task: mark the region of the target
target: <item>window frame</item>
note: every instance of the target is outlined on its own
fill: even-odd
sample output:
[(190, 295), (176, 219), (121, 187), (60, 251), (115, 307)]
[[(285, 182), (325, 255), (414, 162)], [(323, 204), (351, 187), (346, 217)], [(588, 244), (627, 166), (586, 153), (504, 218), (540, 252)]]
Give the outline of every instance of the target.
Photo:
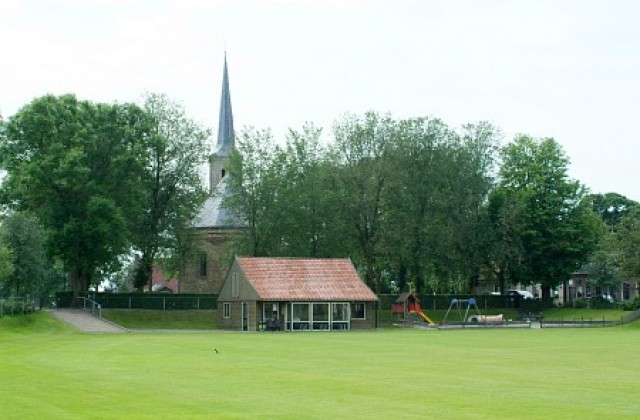
[[(366, 320), (366, 302), (351, 302), (350, 309), (350, 315), (351, 319), (360, 320)], [(362, 317), (358, 316), (358, 311), (356, 310), (357, 306), (355, 305), (362, 305)]]
[(233, 298), (239, 298), (240, 296), (240, 291), (239, 276), (237, 272), (233, 272), (231, 276), (231, 294)]
[(206, 253), (202, 253), (199, 260), (198, 265), (198, 273), (199, 277), (207, 277), (208, 268), (207, 265), (207, 255)]

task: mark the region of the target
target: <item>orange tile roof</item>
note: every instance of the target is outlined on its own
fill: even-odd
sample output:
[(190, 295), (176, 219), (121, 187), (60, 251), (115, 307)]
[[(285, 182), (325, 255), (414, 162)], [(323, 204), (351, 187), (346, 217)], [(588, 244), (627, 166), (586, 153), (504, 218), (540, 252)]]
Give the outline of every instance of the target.
[(262, 300), (291, 301), (378, 301), (377, 297), (365, 283), (361, 280), (352, 263), (349, 259), (314, 259), (292, 258), (266, 258), (238, 257), (237, 261), (245, 276)]

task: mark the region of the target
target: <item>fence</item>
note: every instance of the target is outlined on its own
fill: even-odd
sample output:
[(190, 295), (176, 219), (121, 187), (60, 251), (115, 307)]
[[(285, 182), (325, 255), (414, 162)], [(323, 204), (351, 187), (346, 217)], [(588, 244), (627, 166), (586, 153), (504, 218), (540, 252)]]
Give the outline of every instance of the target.
[(101, 305), (95, 301), (91, 299), (83, 297), (79, 298), (82, 303), (83, 310), (88, 311), (90, 311), (92, 315), (99, 317), (97, 318), (102, 318), (101, 307)]
[(578, 320), (574, 319), (566, 320), (562, 319), (558, 320), (547, 319), (541, 321), (541, 327), (547, 328), (554, 327), (604, 327), (620, 325), (632, 322), (640, 318), (640, 309), (623, 316), (615, 320), (607, 320), (603, 315), (602, 319), (590, 318), (586, 319), (583, 317)]
[(38, 303), (38, 299), (23, 297), (15, 297), (17, 298), (0, 299), (0, 317), (7, 315), (25, 314), (33, 312), (40, 309), (40, 307)]
[[(479, 295), (457, 294), (446, 295), (440, 294), (422, 294), (418, 296), (420, 300), (422, 308), (427, 311), (432, 310), (444, 310), (448, 309), (451, 303), (452, 299), (465, 299), (474, 298), (480, 310), (493, 309), (519, 308), (525, 300), (518, 296), (490, 295)], [(400, 295), (398, 294), (379, 294), (380, 309), (391, 309), (392, 305)]]
[[(170, 294), (136, 293), (85, 293), (79, 295), (78, 298), (88, 298), (100, 305), (101, 309), (140, 309), (163, 310), (208, 310), (217, 309), (217, 295), (211, 294)], [(56, 301), (57, 307), (68, 307), (75, 306), (73, 292), (61, 292), (56, 295)], [(80, 304), (79, 300), (76, 304)]]

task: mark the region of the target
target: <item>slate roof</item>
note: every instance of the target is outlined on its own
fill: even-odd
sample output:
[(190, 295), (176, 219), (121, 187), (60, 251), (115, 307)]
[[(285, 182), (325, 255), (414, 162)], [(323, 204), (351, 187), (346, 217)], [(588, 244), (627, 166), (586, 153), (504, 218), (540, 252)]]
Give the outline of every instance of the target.
[(247, 225), (245, 219), (223, 206), (223, 200), (228, 194), (226, 177), (221, 180), (212, 196), (207, 199), (199, 213), (193, 221), (193, 227), (198, 228), (246, 228)]
[(248, 281), (262, 300), (285, 301), (378, 301), (377, 297), (367, 285), (361, 280), (352, 263), (349, 259), (315, 259), (293, 258), (266, 258), (238, 257), (236, 260)]

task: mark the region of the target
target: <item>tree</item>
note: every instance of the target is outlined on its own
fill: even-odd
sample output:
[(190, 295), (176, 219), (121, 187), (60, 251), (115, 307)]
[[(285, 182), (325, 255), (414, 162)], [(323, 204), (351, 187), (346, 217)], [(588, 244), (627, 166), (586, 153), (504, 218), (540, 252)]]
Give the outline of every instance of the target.
[(237, 252), (258, 256), (321, 257), (343, 257), (348, 255), (342, 220), (338, 213), (338, 195), (333, 177), (334, 162), (330, 159), (327, 151), (321, 147), (319, 141), (321, 130), (309, 124), (304, 126), (302, 130), (289, 130), (284, 146), (275, 146), (269, 131), (244, 130), (238, 138), (236, 152), (231, 156), (227, 181), (229, 196), (223, 204), (232, 208), (235, 214), (244, 215), (248, 227), (240, 237)]
[(333, 163), (329, 157), (328, 152), (321, 147), (319, 142), (321, 130), (307, 124), (301, 131), (290, 130), (287, 136), (285, 147), (278, 150), (278, 161), (282, 166), (282, 170), (277, 173), (283, 178), (278, 182), (279, 187), (277, 204), (282, 208), (277, 212), (281, 215), (275, 222), (280, 236), (278, 255), (286, 255), (302, 257), (328, 257), (345, 256), (345, 250), (342, 220), (335, 210), (339, 208), (338, 197), (332, 176)]
[(506, 292), (508, 285), (526, 281), (531, 278), (530, 265), (525, 251), (524, 238), (524, 233), (526, 209), (524, 200), (518, 200), (513, 193), (500, 188), (493, 190), (489, 198), (486, 215), (487, 225), (489, 229), (487, 237), (489, 239), (486, 243), (487, 257), (486, 261), (488, 267), (486, 271), (488, 278), (494, 278), (502, 293)]
[(205, 143), (211, 132), (187, 117), (183, 108), (163, 95), (155, 94), (146, 94), (144, 108), (150, 121), (149, 137), (146, 142), (147, 149), (145, 154), (147, 161), (139, 193), (143, 202), (143, 211), (133, 230), (135, 246), (142, 254), (136, 273), (135, 287), (141, 290), (147, 284), (151, 284), (152, 268), (156, 258), (161, 251), (178, 259), (178, 242), (175, 238), (183, 228), (194, 219), (208, 195), (202, 184), (199, 169), (209, 154)]
[[(515, 274), (520, 274), (512, 280), (525, 284), (538, 283), (542, 285), (543, 298), (550, 298), (550, 289), (569, 277), (571, 273), (584, 263), (597, 244), (600, 223), (592, 209), (589, 200), (582, 200), (586, 191), (583, 186), (568, 177), (567, 172), (569, 161), (560, 146), (552, 138), (537, 140), (525, 135), (520, 135), (502, 150), (503, 163), (500, 172), (500, 183), (495, 193), (504, 196), (502, 200), (511, 208), (517, 209), (518, 213), (514, 219), (517, 228), (511, 230), (518, 235), (516, 245), (522, 247), (522, 252), (510, 253), (520, 259), (512, 264), (521, 267)], [(493, 220), (505, 220), (505, 215), (493, 214)], [(495, 208), (505, 210), (503, 205)], [(502, 252), (503, 256), (510, 254)]]
[(620, 267), (621, 273), (625, 278), (640, 277), (640, 208), (634, 207), (631, 211), (622, 218), (617, 233), (618, 243), (621, 251), (620, 260)]
[(588, 196), (592, 201), (594, 211), (600, 215), (602, 219), (608, 226), (613, 227), (619, 225), (621, 219), (633, 209), (639, 206), (638, 203), (622, 195), (615, 193), (608, 193), (604, 194), (595, 194)]
[(622, 255), (619, 242), (614, 234), (609, 232), (605, 232), (603, 238), (585, 266), (585, 270), (588, 274), (588, 282), (592, 285), (607, 291), (612, 291), (618, 289), (622, 280), (621, 259)]
[(280, 219), (282, 206), (278, 205), (277, 201), (282, 187), (283, 177), (280, 173), (284, 164), (278, 160), (282, 158), (279, 147), (274, 145), (273, 139), (270, 131), (266, 130), (260, 131), (250, 128), (241, 132), (236, 141), (236, 147), (229, 157), (227, 184), (228, 194), (224, 201), (223, 205), (233, 210), (233, 212), (246, 220), (247, 228), (239, 238), (235, 245), (240, 253), (253, 256), (265, 256), (272, 255), (280, 242), (280, 236), (275, 222)]
[(3, 293), (1, 292), (11, 288), (11, 284), (9, 280), (15, 269), (12, 260), (12, 254), (10, 249), (4, 244), (0, 244), (0, 297)]
[(348, 116), (334, 125), (336, 165), (335, 176), (335, 184), (339, 194), (340, 205), (340, 214), (345, 223), (345, 236), (348, 242), (354, 245), (352, 252), (355, 263), (361, 267), (364, 274), (365, 281), (375, 292), (380, 293), (382, 289), (383, 266), (383, 239), (386, 233), (385, 195), (389, 192), (392, 169), (387, 161), (392, 149), (396, 122), (389, 117), (382, 117), (370, 111), (362, 117)]
[(142, 203), (138, 194), (147, 156), (145, 143), (149, 130), (149, 120), (141, 108), (129, 104), (98, 104), (78, 100), (72, 95), (56, 96), (48, 95), (34, 100), (9, 119), (0, 149), (0, 158), (8, 174), (2, 188), (4, 202), (14, 208), (32, 212), (50, 233), (48, 242), (53, 256), (58, 257), (70, 273), (70, 282), (74, 291), (87, 290), (89, 285), (98, 281), (97, 273), (118, 265), (118, 257), (129, 248), (129, 230), (142, 210)]
[(24, 296), (44, 293), (48, 291), (52, 277), (52, 267), (46, 252), (46, 235), (43, 229), (35, 218), (26, 214), (18, 212), (13, 212), (5, 216), (2, 221), (2, 229), (0, 233), (0, 243), (5, 249), (10, 250), (10, 262), (13, 269), (5, 276), (5, 280), (1, 289), (7, 294), (18, 296)]
[(629, 263), (632, 259), (633, 251), (633, 222), (638, 212), (638, 203), (616, 193), (607, 193), (605, 194), (595, 194), (588, 196), (592, 203), (593, 210), (601, 217), (603, 224), (602, 232), (603, 237), (584, 269), (589, 275), (588, 280), (592, 285), (608, 291), (617, 290), (626, 275), (634, 276), (634, 270)]

